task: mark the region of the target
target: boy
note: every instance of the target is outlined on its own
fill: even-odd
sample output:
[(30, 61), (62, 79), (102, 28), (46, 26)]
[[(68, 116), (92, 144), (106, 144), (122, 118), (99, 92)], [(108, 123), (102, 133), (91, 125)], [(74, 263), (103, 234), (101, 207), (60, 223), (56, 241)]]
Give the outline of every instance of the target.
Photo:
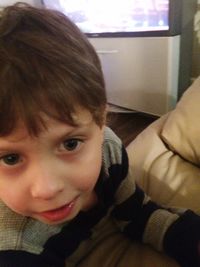
[[(122, 250), (116, 251), (115, 255), (109, 250), (106, 258), (97, 258), (93, 262), (93, 266), (116, 266), (125, 252), (130, 240), (140, 240), (165, 252), (179, 262), (181, 267), (199, 267), (200, 217), (189, 211), (174, 213), (155, 204), (138, 188), (129, 172), (127, 154), (120, 141), (111, 130), (105, 127), (106, 99), (103, 77), (99, 60), (93, 48), (79, 29), (63, 15), (58, 12), (34, 8), (24, 4), (16, 4), (3, 10), (0, 24), (0, 201), (0, 267), (7, 267), (43, 267), (82, 266), (99, 246), (107, 245), (113, 237), (116, 242), (125, 244)], [(134, 267), (134, 256), (128, 265)], [(116, 259), (115, 264), (111, 257)]]

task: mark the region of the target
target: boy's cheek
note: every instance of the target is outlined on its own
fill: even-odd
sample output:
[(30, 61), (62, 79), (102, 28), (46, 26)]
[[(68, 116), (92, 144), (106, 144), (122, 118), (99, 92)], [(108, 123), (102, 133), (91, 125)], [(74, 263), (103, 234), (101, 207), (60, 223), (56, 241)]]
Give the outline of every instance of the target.
[(74, 183), (75, 188), (82, 192), (91, 192), (94, 188), (99, 177), (100, 172), (101, 168), (101, 164), (98, 162), (92, 162), (88, 168), (85, 172), (83, 171), (81, 172), (80, 170), (80, 175), (77, 181), (77, 182), (76, 186)]
[(23, 215), (27, 215), (26, 209), (26, 205), (27, 201), (25, 197), (22, 200), (20, 196), (16, 196), (12, 193), (8, 191), (3, 193), (1, 191), (0, 194), (0, 198), (3, 203), (9, 208), (13, 211), (19, 214)]
[(13, 211), (19, 214), (24, 215), (25, 215), (24, 207), (22, 208), (23, 207), (18, 204), (20, 203), (17, 203), (11, 199), (9, 201), (2, 199), (2, 200), (6, 206), (12, 210)]

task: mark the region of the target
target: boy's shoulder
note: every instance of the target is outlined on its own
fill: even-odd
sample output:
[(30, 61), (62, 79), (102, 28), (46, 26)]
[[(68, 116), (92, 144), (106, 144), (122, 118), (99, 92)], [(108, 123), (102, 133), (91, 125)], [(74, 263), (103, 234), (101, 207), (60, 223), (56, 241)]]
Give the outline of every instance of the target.
[(125, 161), (127, 165), (127, 154), (125, 149), (121, 140), (109, 127), (105, 127), (104, 135), (103, 150), (102, 156), (103, 160), (104, 169), (107, 174), (109, 169), (112, 166), (117, 165), (122, 167), (125, 163)]
[(121, 146), (122, 144), (122, 142), (120, 138), (115, 134), (111, 128), (107, 127), (105, 127), (104, 136), (104, 142), (108, 142), (109, 144), (109, 142), (113, 143), (113, 145)]
[(115, 133), (111, 128), (107, 127), (105, 127), (104, 135), (104, 139), (103, 146), (104, 150), (108, 153), (108, 151), (114, 153), (119, 154), (117, 153), (121, 154), (123, 147), (124, 149), (122, 141)]
[(0, 241), (1, 239), (0, 246), (0, 251), (15, 250), (20, 250), (38, 254), (43, 250), (43, 246), (50, 237), (60, 232), (63, 226), (59, 225), (48, 225), (31, 218), (19, 215), (10, 209), (0, 200)]

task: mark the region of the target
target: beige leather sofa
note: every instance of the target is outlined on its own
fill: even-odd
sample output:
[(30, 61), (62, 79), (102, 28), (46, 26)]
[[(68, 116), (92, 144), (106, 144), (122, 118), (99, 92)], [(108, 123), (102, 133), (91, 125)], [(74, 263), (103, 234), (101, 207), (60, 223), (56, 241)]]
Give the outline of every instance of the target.
[(184, 94), (173, 111), (155, 121), (140, 134), (136, 138), (127, 148), (129, 154), (132, 171), (139, 185), (150, 195), (152, 199), (164, 205), (176, 207), (176, 206), (189, 208), (200, 214), (200, 78), (198, 78)]
[[(131, 168), (137, 182), (153, 200), (165, 206), (189, 208), (200, 214), (200, 78), (198, 78), (184, 94), (174, 110), (155, 121), (142, 132), (136, 138), (127, 148), (130, 160)], [(166, 266), (170, 267), (175, 263), (169, 262)], [(149, 266), (152, 267), (150, 256), (149, 257)], [(165, 266), (165, 263), (161, 263), (160, 267)], [(138, 262), (138, 267), (144, 266)]]

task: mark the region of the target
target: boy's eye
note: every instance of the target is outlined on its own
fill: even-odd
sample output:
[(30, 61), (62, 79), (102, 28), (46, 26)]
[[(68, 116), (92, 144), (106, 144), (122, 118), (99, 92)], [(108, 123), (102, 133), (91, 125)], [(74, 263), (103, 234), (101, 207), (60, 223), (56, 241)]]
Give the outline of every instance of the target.
[(2, 160), (4, 164), (9, 165), (14, 165), (18, 163), (19, 163), (20, 159), (20, 156), (17, 154), (16, 154), (12, 153), (14, 154), (9, 154), (1, 157), (1, 161)]
[(68, 139), (70, 140), (65, 140), (63, 143), (64, 148), (69, 151), (72, 151), (76, 149), (80, 144), (81, 140), (75, 139)]

